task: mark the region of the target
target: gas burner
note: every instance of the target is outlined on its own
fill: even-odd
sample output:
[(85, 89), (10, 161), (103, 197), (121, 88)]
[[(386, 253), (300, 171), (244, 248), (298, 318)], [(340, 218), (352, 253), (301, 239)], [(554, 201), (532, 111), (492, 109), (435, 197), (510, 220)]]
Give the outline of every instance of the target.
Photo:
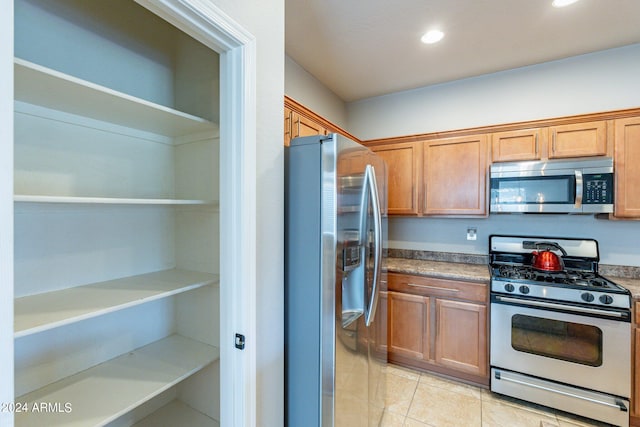
[(585, 278), (580, 274), (576, 272), (566, 272), (566, 275), (567, 279), (568, 279), (576, 281), (581, 280), (585, 280)]
[(501, 277), (517, 279), (521, 279), (534, 280), (536, 276), (536, 272), (532, 269), (528, 267), (524, 266), (514, 265), (500, 265), (498, 268), (498, 275)]

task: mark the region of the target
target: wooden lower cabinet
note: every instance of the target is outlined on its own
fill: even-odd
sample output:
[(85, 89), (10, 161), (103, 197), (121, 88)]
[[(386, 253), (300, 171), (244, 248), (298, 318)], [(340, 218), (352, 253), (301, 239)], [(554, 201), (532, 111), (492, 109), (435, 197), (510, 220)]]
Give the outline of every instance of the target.
[(437, 329), (435, 349), (435, 360), (437, 364), (468, 373), (481, 376), (487, 375), (487, 336), (486, 332), (487, 324), (487, 313), (486, 306), (474, 303), (436, 299), (436, 321)]
[(486, 284), (432, 278), (394, 273), (388, 273), (388, 355), (389, 361), (397, 364), (440, 373), (485, 386), (489, 385), (488, 364), (488, 331), (487, 308), (488, 288)]
[(429, 298), (421, 296), (395, 292), (388, 292), (388, 323), (389, 343), (388, 348), (390, 353), (417, 360), (429, 360)]

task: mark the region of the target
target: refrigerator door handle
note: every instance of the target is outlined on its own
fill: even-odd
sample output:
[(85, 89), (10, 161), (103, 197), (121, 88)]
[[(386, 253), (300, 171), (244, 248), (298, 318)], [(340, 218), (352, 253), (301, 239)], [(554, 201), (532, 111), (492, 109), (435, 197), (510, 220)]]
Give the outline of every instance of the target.
[[(374, 230), (374, 265), (372, 290), (370, 298), (369, 305), (366, 310), (365, 321), (366, 326), (370, 326), (374, 320), (379, 297), (379, 283), (381, 279), (382, 249), (382, 222), (380, 205), (375, 170), (372, 165), (367, 165), (365, 169), (365, 181), (370, 193), (373, 214)], [(366, 286), (366, 283), (362, 285)]]

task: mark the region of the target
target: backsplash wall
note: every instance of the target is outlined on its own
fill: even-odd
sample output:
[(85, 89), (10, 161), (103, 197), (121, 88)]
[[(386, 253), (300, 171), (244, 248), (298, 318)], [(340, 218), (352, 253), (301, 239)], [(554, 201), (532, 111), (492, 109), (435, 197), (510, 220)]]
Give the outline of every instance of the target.
[[(491, 234), (524, 235), (560, 237), (590, 238), (598, 240), (601, 263), (613, 265), (640, 266), (640, 221), (615, 221), (596, 218), (590, 215), (554, 215), (501, 214), (491, 215), (487, 218), (406, 218), (396, 217), (389, 220), (388, 248), (488, 255), (488, 239)], [(467, 227), (477, 228), (477, 240), (467, 240)]]

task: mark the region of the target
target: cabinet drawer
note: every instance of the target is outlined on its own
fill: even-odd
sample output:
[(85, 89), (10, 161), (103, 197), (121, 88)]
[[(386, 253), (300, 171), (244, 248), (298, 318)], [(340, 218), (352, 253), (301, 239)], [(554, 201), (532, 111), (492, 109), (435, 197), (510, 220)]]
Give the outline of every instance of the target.
[(487, 303), (488, 289), (487, 285), (479, 283), (442, 279), (394, 273), (388, 273), (388, 287), (390, 291), (402, 292), (419, 295), (443, 297), (453, 299), (459, 299)]
[(635, 318), (634, 322), (635, 324), (640, 325), (640, 301), (635, 301), (634, 314), (635, 312), (634, 320)]

